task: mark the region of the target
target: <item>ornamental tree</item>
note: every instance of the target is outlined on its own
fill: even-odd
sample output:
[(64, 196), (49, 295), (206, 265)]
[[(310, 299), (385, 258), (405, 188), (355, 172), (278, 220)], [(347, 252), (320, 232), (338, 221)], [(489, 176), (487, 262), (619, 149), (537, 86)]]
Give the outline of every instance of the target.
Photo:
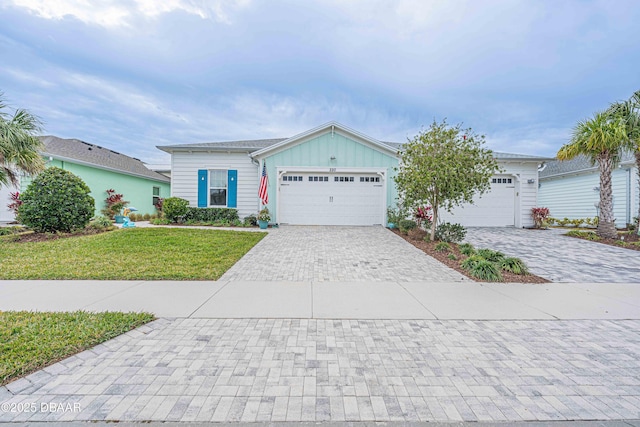
[(440, 124), (434, 120), (427, 130), (422, 130), (401, 149), (400, 156), (400, 164), (395, 179), (400, 197), (407, 206), (415, 207), (427, 205), (431, 205), (433, 218), (430, 231), (430, 239), (434, 241), (438, 217), (442, 209), (450, 212), (455, 206), (473, 202), (474, 198), (483, 194), (490, 189), (490, 179), (500, 169), (490, 150), (483, 148), (485, 141), (484, 136), (475, 134), (470, 128), (463, 129), (461, 125), (449, 126), (444, 119)]
[(20, 196), (22, 203), (18, 209), (18, 221), (38, 232), (52, 232), (59, 231), (66, 232), (86, 227), (94, 213), (95, 205), (94, 199), (90, 195), (90, 190), (83, 180), (70, 172), (56, 167), (52, 167), (47, 169), (34, 178), (27, 188)]

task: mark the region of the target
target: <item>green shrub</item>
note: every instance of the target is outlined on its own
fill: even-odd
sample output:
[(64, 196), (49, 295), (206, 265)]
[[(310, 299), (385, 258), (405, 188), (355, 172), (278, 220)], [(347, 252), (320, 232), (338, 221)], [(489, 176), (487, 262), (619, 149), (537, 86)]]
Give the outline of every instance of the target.
[(451, 253), (449, 254), (448, 254), (447, 258), (451, 260), (455, 260), (454, 261), (458, 259), (458, 258), (455, 254)]
[(163, 218), (155, 218), (151, 220), (150, 223), (154, 225), (167, 225), (171, 223), (171, 221), (167, 219)]
[(458, 247), (460, 251), (463, 255), (470, 256), (476, 254), (476, 251), (472, 244), (468, 243), (465, 243), (458, 245)]
[(446, 222), (437, 226), (435, 233), (435, 239), (444, 242), (457, 243), (462, 241), (466, 235), (466, 230), (461, 224), (451, 223)]
[(402, 217), (399, 209), (389, 206), (387, 209), (387, 222), (389, 223), (393, 223), (397, 228), (399, 225), (399, 221), (404, 218)]
[(404, 234), (408, 233), (409, 230), (413, 230), (417, 227), (417, 223), (415, 221), (406, 219), (403, 219), (399, 221), (398, 226), (399, 230)]
[(444, 242), (440, 242), (435, 245), (434, 250), (437, 252), (451, 252), (451, 247), (448, 243)]
[(570, 220), (570, 224), (577, 228), (581, 226), (585, 221), (585, 219), (572, 219), (574, 220)]
[(501, 262), (505, 258), (505, 254), (501, 252), (492, 250), (490, 249), (478, 249), (477, 254), (488, 261), (497, 263)]
[(176, 197), (171, 197), (164, 200), (163, 205), (163, 213), (165, 218), (171, 222), (175, 223), (183, 219), (187, 220), (193, 218), (185, 218), (189, 209), (188, 206), (188, 201), (184, 199)]
[[(216, 223), (223, 221), (232, 222), (239, 219), (238, 214), (236, 209), (224, 208), (202, 208), (188, 207), (183, 219), (187, 221), (191, 220), (199, 222)], [(163, 208), (166, 216), (166, 204), (168, 199), (165, 199)]]
[(486, 261), (481, 256), (477, 255), (472, 255), (462, 261), (460, 265), (463, 269), (467, 270), (471, 270), (475, 265), (481, 261)]
[(588, 240), (594, 241), (598, 241), (602, 239), (601, 238), (591, 231), (571, 230), (566, 233), (567, 236), (574, 237), (582, 238)]
[(99, 216), (95, 218), (89, 223), (88, 227), (100, 230), (107, 229), (113, 226), (112, 222), (108, 217), (104, 216)]
[(142, 220), (147, 221), (149, 221), (151, 219), (151, 215), (147, 213), (145, 213), (142, 218)]
[(23, 202), (18, 209), (18, 221), (38, 232), (66, 232), (86, 227), (94, 213), (95, 207), (95, 201), (90, 195), (90, 190), (83, 180), (68, 171), (55, 167), (50, 167), (34, 178), (20, 198)]
[(487, 260), (483, 259), (474, 264), (469, 270), (469, 273), (474, 277), (479, 279), (493, 282), (502, 281), (503, 279), (500, 270), (496, 264)]
[(26, 230), (22, 227), (18, 226), (13, 226), (9, 227), (0, 227), (0, 236), (6, 235), (10, 235), (19, 233), (24, 231)]
[(501, 269), (515, 274), (522, 275), (528, 275), (529, 273), (528, 269), (525, 263), (521, 259), (513, 257), (509, 257), (503, 259), (500, 264)]
[(243, 218), (243, 224), (245, 227), (256, 226), (258, 225), (258, 223), (256, 215), (252, 214)]

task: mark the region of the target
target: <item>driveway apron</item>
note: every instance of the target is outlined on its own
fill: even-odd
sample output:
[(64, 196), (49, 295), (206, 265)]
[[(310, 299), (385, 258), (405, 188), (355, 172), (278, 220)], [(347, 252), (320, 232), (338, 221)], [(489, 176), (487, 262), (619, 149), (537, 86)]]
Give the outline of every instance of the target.
[(383, 227), (349, 227), (287, 226), (271, 230), (267, 236), (230, 269), (220, 280), (289, 281), (333, 282), (338, 281), (387, 281), (406, 282), (410, 281), (451, 282), (468, 280), (464, 276), (435, 260)]
[(507, 228), (469, 228), (465, 240), (479, 248), (483, 247), (501, 251), (508, 255), (521, 258), (530, 268), (533, 273), (555, 282), (612, 283), (640, 283), (640, 252), (564, 236), (565, 230), (554, 229), (546, 230), (534, 230)]

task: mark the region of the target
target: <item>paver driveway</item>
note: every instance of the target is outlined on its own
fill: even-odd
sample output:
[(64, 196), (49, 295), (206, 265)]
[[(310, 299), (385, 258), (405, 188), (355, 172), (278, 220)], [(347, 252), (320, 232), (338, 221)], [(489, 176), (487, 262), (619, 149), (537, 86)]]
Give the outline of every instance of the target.
[[(587, 420), (636, 419), (640, 410), (640, 321), (432, 321), (424, 320), (204, 319), (162, 319), (64, 361), (0, 389), (1, 422), (54, 420), (217, 421), (273, 422), (284, 421), (458, 421)], [(71, 411), (11, 411), (11, 406), (40, 408), (42, 404), (69, 403)]]
[(332, 281), (397, 281), (402, 282), (413, 281), (448, 282), (468, 280), (467, 278), (432, 258), (383, 227), (340, 227), (310, 226), (287, 226), (273, 230), (225, 274), (220, 280), (305, 281), (323, 282)]
[(469, 228), (465, 240), (477, 247), (486, 247), (501, 251), (510, 256), (520, 257), (529, 266), (532, 273), (556, 282), (611, 283), (640, 283), (640, 252), (563, 236), (566, 230), (553, 229), (547, 230), (534, 230), (507, 228)]

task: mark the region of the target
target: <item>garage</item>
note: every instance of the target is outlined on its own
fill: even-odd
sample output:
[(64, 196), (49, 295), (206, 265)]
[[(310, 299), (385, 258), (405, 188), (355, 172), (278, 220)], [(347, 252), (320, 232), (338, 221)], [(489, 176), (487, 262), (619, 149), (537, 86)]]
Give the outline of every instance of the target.
[(444, 221), (459, 223), (465, 226), (485, 226), (494, 227), (515, 226), (516, 199), (515, 180), (514, 176), (502, 175), (492, 177), (491, 190), (476, 200), (473, 204), (456, 207), (451, 213), (445, 212), (441, 215)]
[(295, 225), (369, 225), (384, 224), (386, 193), (384, 175), (376, 172), (344, 173), (298, 172), (287, 171), (279, 176), (278, 191), (278, 208), (280, 223)]

